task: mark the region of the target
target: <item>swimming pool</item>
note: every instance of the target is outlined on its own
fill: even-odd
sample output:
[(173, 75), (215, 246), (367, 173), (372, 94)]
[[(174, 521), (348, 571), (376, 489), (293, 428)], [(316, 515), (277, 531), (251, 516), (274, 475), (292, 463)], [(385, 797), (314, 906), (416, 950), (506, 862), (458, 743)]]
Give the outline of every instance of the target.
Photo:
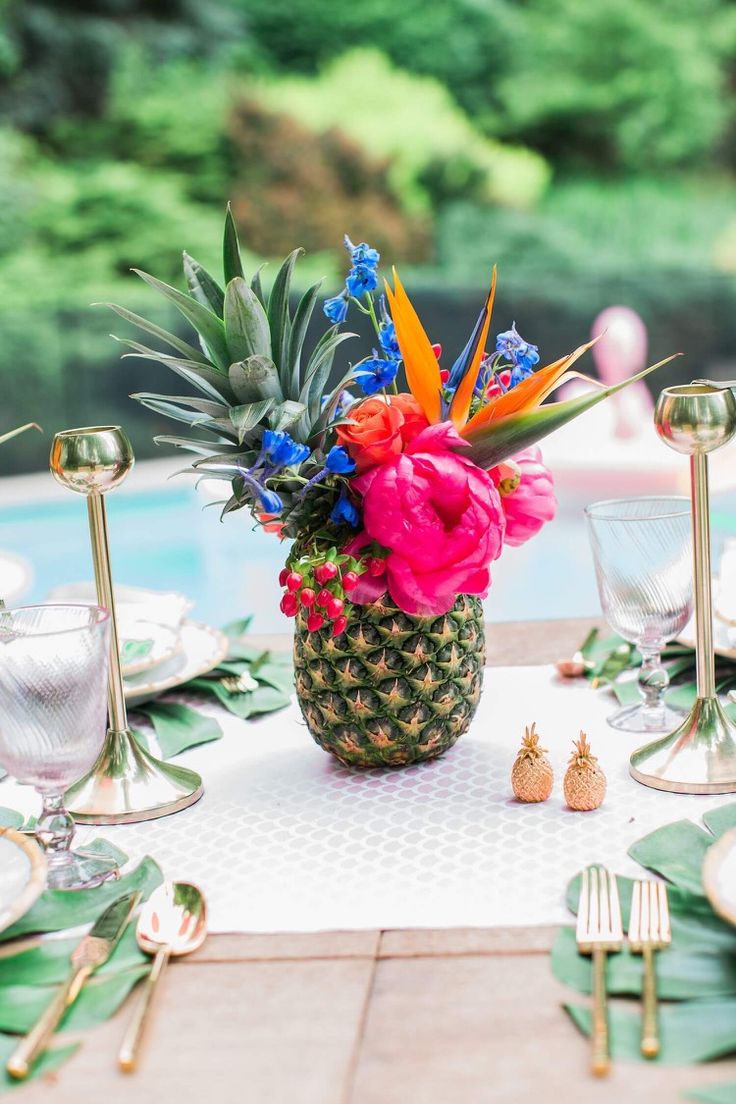
[[(254, 529), (245, 511), (220, 521), (218, 509), (184, 477), (167, 483), (164, 477), (172, 469), (157, 462), (137, 468), (124, 488), (107, 497), (114, 576), (119, 583), (182, 591), (195, 601), (193, 616), (218, 625), (252, 612), (254, 632), (287, 631), (288, 623), (278, 609), (280, 593), (277, 576), (285, 554), (275, 537)], [(508, 548), (493, 569), (494, 584), (485, 604), (489, 621), (539, 619), (596, 615), (600, 610), (582, 513), (586, 499), (567, 491), (561, 493), (558, 517), (524, 548)], [(61, 584), (92, 578), (84, 500), (55, 486), (47, 475), (0, 481), (0, 549), (22, 557), (32, 566), (33, 578), (21, 601), (36, 601)], [(736, 494), (714, 496), (713, 521), (716, 550), (721, 538), (736, 535)]]

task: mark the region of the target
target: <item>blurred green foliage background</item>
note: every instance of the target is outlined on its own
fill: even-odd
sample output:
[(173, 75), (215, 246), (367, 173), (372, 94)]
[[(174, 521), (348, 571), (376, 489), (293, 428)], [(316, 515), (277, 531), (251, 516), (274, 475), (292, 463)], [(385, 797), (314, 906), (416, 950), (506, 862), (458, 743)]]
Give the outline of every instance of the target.
[[(728, 372), (736, 337), (736, 7), (726, 0), (407, 0), (162, 0), (0, 0), (0, 383), (3, 399), (2, 429), (34, 418), (49, 428), (121, 418), (132, 430), (139, 454), (151, 453), (156, 421), (123, 398), (130, 390), (157, 390), (156, 366), (118, 359), (111, 314), (91, 303), (112, 299), (149, 316), (161, 307), (129, 270), (134, 265), (179, 283), (182, 248), (217, 270), (223, 206), (229, 198), (253, 266), (303, 244), (302, 284), (324, 273), (327, 294), (337, 289), (345, 263), (341, 235), (369, 241), (400, 266), (430, 317), (432, 336), (454, 348), (470, 325), (494, 261), (500, 268), (499, 329), (515, 320), (548, 360), (587, 337), (594, 313), (615, 301), (638, 309), (651, 329), (653, 359), (680, 348), (690, 355), (682, 375)], [(42, 465), (39, 441), (22, 437), (3, 457), (6, 470)]]

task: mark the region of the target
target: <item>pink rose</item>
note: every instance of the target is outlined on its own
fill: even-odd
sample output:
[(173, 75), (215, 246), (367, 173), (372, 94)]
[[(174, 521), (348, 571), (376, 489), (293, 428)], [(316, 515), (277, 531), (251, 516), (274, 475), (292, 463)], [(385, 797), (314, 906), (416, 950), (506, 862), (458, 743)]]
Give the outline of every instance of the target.
[[(486, 595), (491, 582), (490, 564), (502, 551), (505, 522), (500, 496), (489, 474), (451, 450), (465, 446), (454, 427), (448, 422), (423, 429), (405, 448), (404, 452), (354, 479), (353, 485), (363, 496), (363, 515), (366, 535), (390, 550), (386, 560), (386, 581), (391, 598), (406, 613), (418, 615), (438, 615), (450, 610), (459, 594)], [(352, 543), (358, 545), (363, 534)]]
[(516, 488), (505, 494), (503, 489), (515, 481), (504, 478), (509, 474), (497, 468), (490, 473), (495, 485), (500, 486), (501, 500), (506, 520), (504, 543), (513, 546), (520, 546), (539, 532), (543, 525), (555, 517), (557, 502), (554, 494), (552, 474), (542, 462), (542, 455), (539, 447), (533, 446), (514, 456), (513, 463), (519, 470), (520, 479)]

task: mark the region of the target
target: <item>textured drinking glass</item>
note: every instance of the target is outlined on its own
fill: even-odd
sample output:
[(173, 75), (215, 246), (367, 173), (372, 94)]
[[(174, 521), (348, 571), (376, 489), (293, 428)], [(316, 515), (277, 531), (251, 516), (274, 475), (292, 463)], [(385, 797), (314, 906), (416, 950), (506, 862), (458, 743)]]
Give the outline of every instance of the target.
[(602, 611), (611, 627), (626, 640), (636, 645), (643, 658), (638, 680), (643, 702), (618, 709), (607, 721), (613, 727), (634, 732), (668, 731), (681, 722), (681, 714), (665, 705), (664, 696), (670, 679), (661, 662), (661, 651), (665, 644), (679, 634), (690, 620), (693, 600), (692, 531), (689, 499), (681, 497), (644, 497), (634, 499), (599, 502), (586, 507), (586, 514)]
[(48, 859), (48, 886), (55, 889), (74, 889), (95, 885), (116, 873), (117, 864), (110, 859), (71, 849), (75, 823), (64, 807), (64, 791), (91, 768), (101, 750), (106, 731), (107, 703), (107, 673), (110, 624), (108, 612), (100, 607), (79, 605), (38, 605), (0, 611), (0, 762), (20, 783), (34, 786), (41, 796), (42, 810), (35, 831)]

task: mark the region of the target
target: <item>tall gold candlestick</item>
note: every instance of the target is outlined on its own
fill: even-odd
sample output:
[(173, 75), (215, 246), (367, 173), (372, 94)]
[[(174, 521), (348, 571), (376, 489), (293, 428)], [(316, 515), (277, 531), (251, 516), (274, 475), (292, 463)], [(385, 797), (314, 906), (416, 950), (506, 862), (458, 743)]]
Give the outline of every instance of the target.
[(672, 792), (706, 794), (736, 792), (736, 728), (722, 709), (716, 694), (712, 623), (711, 568), (708, 472), (707, 454), (727, 443), (736, 434), (736, 400), (731, 390), (708, 381), (697, 381), (688, 385), (664, 389), (659, 398), (654, 415), (657, 432), (666, 444), (677, 451), (690, 456), (696, 641), (697, 699), (688, 716), (674, 732), (639, 749), (630, 758), (630, 773), (635, 779), (648, 786)]
[(167, 815), (193, 804), (202, 794), (202, 780), (196, 772), (158, 760), (142, 749), (129, 729), (120, 659), (104, 495), (122, 483), (135, 463), (132, 448), (126, 433), (117, 425), (66, 430), (55, 435), (50, 456), (50, 470), (59, 483), (71, 490), (86, 496), (98, 603), (110, 610), (111, 634), (108, 691), (109, 729), (100, 755), (88, 774), (70, 788), (66, 796), (67, 807), (78, 821), (101, 824), (138, 822)]

